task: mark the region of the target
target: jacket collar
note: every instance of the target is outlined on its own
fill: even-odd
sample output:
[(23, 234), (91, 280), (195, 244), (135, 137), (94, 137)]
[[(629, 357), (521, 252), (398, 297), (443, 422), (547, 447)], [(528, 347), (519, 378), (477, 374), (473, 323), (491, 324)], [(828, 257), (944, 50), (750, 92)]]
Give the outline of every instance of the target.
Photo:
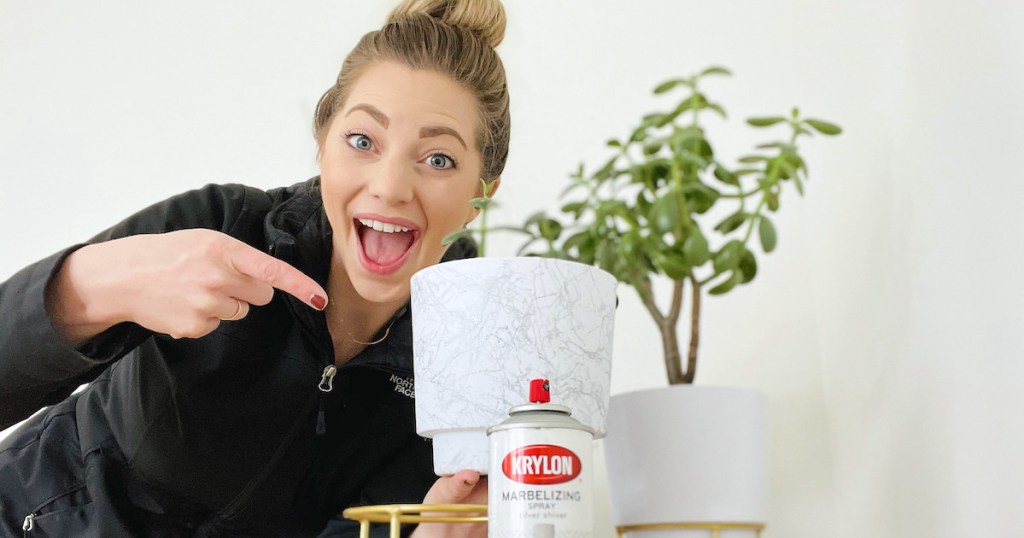
[[(320, 176), (284, 189), (284, 199), (273, 207), (265, 218), (264, 227), (270, 254), (292, 265), (326, 287), (329, 274), (333, 247), (331, 226), (324, 212), (320, 186)], [(388, 336), (379, 344), (370, 346), (343, 366), (367, 366), (411, 377), (413, 368), (411, 311), (407, 302), (392, 319)], [(298, 322), (311, 338), (324, 357), (324, 362), (333, 360), (334, 352), (324, 313), (314, 310), (289, 294), (282, 294)], [(476, 257), (476, 243), (465, 237), (448, 248), (441, 262)]]

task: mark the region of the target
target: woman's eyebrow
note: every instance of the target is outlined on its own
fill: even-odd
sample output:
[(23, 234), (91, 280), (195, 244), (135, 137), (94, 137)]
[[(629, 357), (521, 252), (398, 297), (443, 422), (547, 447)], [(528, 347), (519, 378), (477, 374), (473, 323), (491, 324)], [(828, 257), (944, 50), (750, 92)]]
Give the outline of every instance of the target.
[[(439, 136), (447, 134), (452, 136), (458, 140), (464, 149), (468, 149), (467, 144), (458, 132), (451, 128), (446, 126), (430, 126), (421, 128), (419, 134), (420, 138), (427, 138)], [(362, 103), (354, 105), (346, 114), (346, 117), (357, 110), (361, 110), (368, 114), (381, 125), (386, 128), (389, 126), (390, 120), (383, 112), (369, 104)]]
[(356, 110), (361, 110), (367, 113), (381, 125), (386, 128), (388, 127), (390, 120), (385, 114), (375, 107), (371, 105), (362, 103), (353, 106), (346, 114), (346, 117)]
[(452, 128), (444, 126), (430, 126), (421, 128), (419, 134), (420, 138), (428, 138), (447, 134), (452, 136), (457, 139), (464, 148), (465, 149), (469, 149), (461, 136)]

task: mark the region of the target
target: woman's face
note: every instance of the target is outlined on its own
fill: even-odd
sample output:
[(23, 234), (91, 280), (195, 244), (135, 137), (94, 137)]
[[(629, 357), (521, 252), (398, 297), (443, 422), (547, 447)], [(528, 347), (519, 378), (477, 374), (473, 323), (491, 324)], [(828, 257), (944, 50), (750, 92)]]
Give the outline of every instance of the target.
[(430, 71), (414, 70), (398, 63), (382, 62), (369, 66), (353, 85), (344, 107), (335, 114), (321, 146), (321, 177), (324, 208), (333, 229), (333, 270), (344, 269), (356, 292), (370, 302), (403, 302), (409, 295), (410, 277), (417, 271), (440, 261), (444, 251), (441, 240), (473, 219), (476, 213), (468, 202), (480, 193), (481, 158), (475, 139), (479, 121), (475, 96), (442, 74)]

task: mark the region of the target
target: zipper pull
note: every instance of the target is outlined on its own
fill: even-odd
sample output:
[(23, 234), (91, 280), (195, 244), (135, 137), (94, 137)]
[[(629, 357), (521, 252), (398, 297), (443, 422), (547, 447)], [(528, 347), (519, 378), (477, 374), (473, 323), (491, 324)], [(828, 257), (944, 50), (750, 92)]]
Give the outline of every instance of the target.
[(322, 408), (318, 412), (316, 428), (316, 435), (322, 435), (326, 433), (325, 414)]
[(26, 534), (34, 529), (34, 522), (35, 514), (31, 513), (25, 517), (23, 524), (23, 530)]
[(333, 388), (333, 379), (337, 371), (334, 365), (330, 365), (324, 368), (322, 377), (318, 386), (319, 390), (323, 392), (330, 392)]

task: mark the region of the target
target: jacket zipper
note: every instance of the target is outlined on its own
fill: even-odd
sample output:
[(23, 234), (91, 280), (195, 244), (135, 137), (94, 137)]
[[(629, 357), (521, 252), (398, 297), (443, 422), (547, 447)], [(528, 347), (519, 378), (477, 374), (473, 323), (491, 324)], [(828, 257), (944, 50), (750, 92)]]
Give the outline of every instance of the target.
[(318, 387), (321, 392), (328, 393), (333, 389), (333, 379), (337, 372), (335, 365), (329, 365), (324, 368), (323, 374)]
[(324, 400), (325, 394), (330, 392), (333, 388), (333, 379), (337, 372), (335, 365), (327, 365), (324, 370), (318, 388), (321, 392), (319, 399), (319, 406), (317, 418), (316, 431), (317, 436), (326, 433), (326, 428), (324, 406)]
[(34, 529), (34, 520), (36, 516), (34, 513), (31, 513), (25, 517), (23, 524), (23, 536), (27, 537), (29, 532)]
[(317, 387), (320, 392), (319, 396), (317, 420), (315, 433), (319, 436), (326, 432), (326, 425), (324, 409), (325, 395), (333, 390), (333, 379), (338, 370), (333, 363), (333, 357), (322, 344), (319, 340), (316, 333), (301, 320), (302, 315), (296, 308), (292, 300), (286, 299), (286, 304), (294, 317), (299, 320), (300, 330), (314, 342), (324, 356), (323, 363), (327, 363)]
[[(278, 447), (270, 459), (257, 474), (257, 475), (221, 512), (220, 520), (230, 519), (245, 508), (252, 495), (277, 465), (286, 445), (298, 435), (301, 422), (296, 422), (292, 429), (286, 434), (285, 439)], [(320, 388), (317, 433), (321, 433), (323, 419), (324, 397), (326, 393), (333, 389), (333, 378), (336, 373), (336, 368), (331, 364), (324, 369), (318, 388), (325, 387), (326, 391)], [(311, 337), (315, 337), (312, 331), (300, 321), (301, 330)], [(296, 318), (300, 317), (291, 302), (286, 299), (286, 304)], [(216, 525), (215, 519), (206, 523), (201, 530)], [(325, 356), (329, 355), (321, 348)]]

